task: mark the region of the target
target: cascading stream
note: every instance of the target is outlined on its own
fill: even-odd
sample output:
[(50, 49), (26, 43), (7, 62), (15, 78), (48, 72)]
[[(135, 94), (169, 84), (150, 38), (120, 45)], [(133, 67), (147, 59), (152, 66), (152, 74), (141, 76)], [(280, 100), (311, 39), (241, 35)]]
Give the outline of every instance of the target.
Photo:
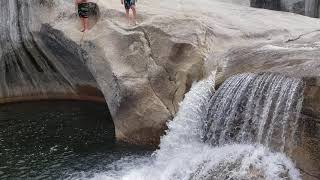
[(203, 137), (204, 142), (214, 145), (222, 145), (228, 143), (256, 143), (263, 144), (272, 149), (283, 152), (289, 152), (294, 141), (294, 134), (297, 127), (297, 123), (301, 109), (303, 94), (303, 82), (298, 79), (285, 77), (277, 74), (265, 73), (263, 74), (244, 74), (230, 78), (220, 87), (215, 96), (213, 96), (209, 102), (210, 105), (207, 117), (204, 124), (205, 133)]
[(194, 85), (186, 95), (174, 120), (169, 122), (167, 133), (161, 140), (160, 149), (155, 152), (151, 158), (133, 158), (115, 162), (110, 166), (123, 168), (113, 169), (107, 172), (95, 175), (94, 179), (109, 179), (140, 180), (157, 179), (161, 180), (182, 179), (212, 179), (216, 180), (225, 179), (233, 180), (248, 179), (263, 179), (270, 180), (285, 179), (300, 180), (300, 174), (292, 162), (284, 153), (289, 152), (294, 143), (294, 137), (301, 108), (304, 83), (300, 80), (270, 73), (256, 74), (249, 74), (236, 75), (230, 78), (214, 93), (213, 88), (214, 82), (212, 77)]

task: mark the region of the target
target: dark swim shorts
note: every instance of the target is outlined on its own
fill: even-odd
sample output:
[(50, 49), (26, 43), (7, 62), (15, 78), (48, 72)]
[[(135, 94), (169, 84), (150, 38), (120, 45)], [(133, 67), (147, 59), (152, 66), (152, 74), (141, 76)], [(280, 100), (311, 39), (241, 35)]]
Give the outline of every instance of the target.
[(124, 0), (124, 5), (126, 9), (130, 9), (132, 5), (133, 7), (135, 4), (135, 0)]
[(87, 3), (82, 3), (78, 4), (78, 13), (81, 18), (88, 18), (89, 14), (89, 4)]

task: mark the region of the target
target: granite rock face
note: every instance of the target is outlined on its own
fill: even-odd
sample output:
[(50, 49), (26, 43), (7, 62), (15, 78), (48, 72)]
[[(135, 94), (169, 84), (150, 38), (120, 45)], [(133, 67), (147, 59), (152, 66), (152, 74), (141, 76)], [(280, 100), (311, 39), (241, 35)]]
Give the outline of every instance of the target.
[[(95, 75), (102, 88), (114, 118), (116, 129), (116, 134), (119, 139), (133, 143), (157, 144), (161, 135), (166, 127), (166, 122), (174, 116), (178, 108), (178, 103), (183, 99), (183, 95), (188, 91), (193, 82), (203, 78), (204, 74), (203, 55), (200, 48), (192, 44), (195, 40), (187, 39), (192, 36), (198, 37), (187, 31), (183, 35), (186, 39), (183, 40), (180, 34), (174, 29), (164, 29), (161, 27), (174, 23), (175, 19), (172, 19), (158, 26), (143, 26), (123, 31), (123, 30), (115, 28), (105, 28), (103, 34), (95, 32), (100, 35), (98, 39), (93, 40), (94, 47), (90, 43), (84, 44), (84, 49), (89, 52), (91, 57), (87, 64)], [(104, 26), (112, 26), (108, 21), (99, 25)], [(181, 28), (184, 28), (185, 22), (181, 21)], [(178, 23), (175, 28), (180, 29)], [(201, 25), (199, 24), (199, 30), (201, 33)], [(177, 33), (175, 39), (173, 33)], [(101, 58), (97, 60), (97, 55)]]
[(91, 100), (103, 102), (103, 95), (99, 89), (98, 85), (91, 73), (84, 63), (83, 52), (79, 45), (68, 39), (59, 31), (52, 29), (51, 26), (41, 19), (42, 12), (46, 11), (47, 7), (54, 7), (54, 2), (33, 0), (27, 1), (17, 0), (5, 0), (0, 2), (1, 9), (0, 44), (1, 48), (0, 53), (0, 103), (18, 101), (48, 99), (76, 99)]

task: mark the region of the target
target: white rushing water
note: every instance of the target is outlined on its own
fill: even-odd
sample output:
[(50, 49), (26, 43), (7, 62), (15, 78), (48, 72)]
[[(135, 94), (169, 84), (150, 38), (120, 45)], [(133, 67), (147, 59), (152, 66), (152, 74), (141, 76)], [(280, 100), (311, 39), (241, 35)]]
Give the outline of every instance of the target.
[[(226, 105), (219, 102), (212, 102), (215, 100), (225, 101), (224, 96), (233, 94), (239, 97), (228, 97), (237, 100), (243, 96), (237, 93), (245, 91), (246, 87), (255, 87), (249, 92), (253, 92), (253, 97), (249, 96), (246, 105), (251, 105), (252, 100), (263, 99), (272, 95), (272, 93), (278, 92), (276, 99), (267, 99), (273, 102), (283, 98), (284, 93), (286, 98), (297, 99), (292, 96), (301, 84), (300, 80), (287, 78), (279, 75), (269, 74), (258, 75), (250, 74), (244, 74), (239, 76), (235, 76), (226, 81), (214, 95), (213, 86), (215, 82), (211, 78), (194, 84), (190, 92), (186, 94), (184, 101), (181, 103), (179, 111), (174, 119), (168, 123), (168, 129), (166, 135), (162, 137), (160, 147), (151, 157), (126, 157), (110, 165), (110, 171), (97, 174), (91, 179), (103, 179), (112, 180), (116, 179), (131, 180), (167, 180), (180, 179), (178, 180), (192, 179), (196, 180), (201, 179), (264, 179), (268, 180), (287, 179), (297, 180), (301, 179), (300, 174), (291, 160), (287, 157), (285, 153), (272, 151), (267, 147), (268, 143), (263, 145), (257, 141), (257, 143), (245, 141), (223, 143), (214, 145), (209, 145), (213, 143), (204, 142), (208, 129), (206, 127), (212, 106), (219, 104), (220, 109)], [(270, 90), (264, 97), (257, 96), (259, 88), (274, 88), (274, 92)], [(288, 106), (292, 107), (292, 100), (286, 99), (283, 110), (288, 110)], [(267, 107), (262, 103), (263, 108), (258, 106), (250, 111), (259, 109), (265, 112)], [(299, 101), (294, 101), (296, 106), (299, 106)], [(277, 117), (277, 110), (272, 114)], [(229, 127), (221, 128), (227, 131)], [(268, 104), (274, 104), (267, 101), (264, 101)], [(229, 116), (227, 121), (232, 121)], [(283, 106), (277, 105), (278, 109)], [(276, 90), (279, 86), (280, 91)], [(262, 124), (265, 119), (262, 118)], [(285, 120), (284, 124), (289, 121)]]
[(294, 141), (295, 134), (298, 124), (299, 115), (301, 110), (303, 97), (303, 83), (300, 79), (290, 78), (276, 74), (267, 73), (261, 74), (242, 74), (228, 79), (219, 89), (215, 95), (210, 100), (208, 109), (209, 109), (208, 115), (205, 119), (204, 131), (204, 141), (213, 145), (220, 145), (228, 143), (256, 143), (263, 144), (270, 148), (277, 151), (290, 153), (295, 140)]

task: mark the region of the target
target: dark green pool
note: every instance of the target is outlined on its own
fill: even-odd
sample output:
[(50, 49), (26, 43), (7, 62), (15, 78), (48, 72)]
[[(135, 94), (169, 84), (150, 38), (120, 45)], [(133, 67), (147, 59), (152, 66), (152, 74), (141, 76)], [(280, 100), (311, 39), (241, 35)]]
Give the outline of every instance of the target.
[(52, 101), (50, 102), (31, 102), (0, 105), (0, 179), (60, 179), (69, 178), (82, 172), (92, 172), (85, 175), (88, 176), (96, 172), (104, 171), (110, 163), (126, 156), (144, 154), (151, 152), (142, 147), (136, 147), (125, 145), (116, 144), (114, 138), (115, 134), (114, 129), (114, 125), (107, 108), (105, 104), (100, 104), (87, 102), (67, 101)]

